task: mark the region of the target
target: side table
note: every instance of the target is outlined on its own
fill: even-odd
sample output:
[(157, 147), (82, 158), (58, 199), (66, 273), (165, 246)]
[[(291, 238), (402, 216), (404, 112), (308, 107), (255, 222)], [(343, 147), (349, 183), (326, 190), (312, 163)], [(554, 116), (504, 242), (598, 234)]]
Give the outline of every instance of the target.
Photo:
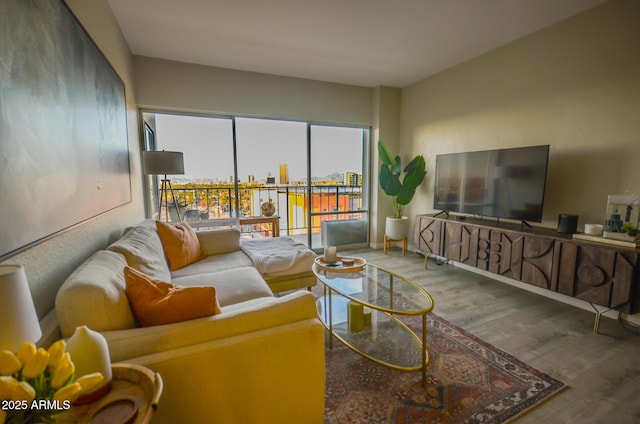
[(248, 217), (239, 217), (239, 225), (251, 225), (264, 223), (271, 224), (272, 233), (272, 237), (279, 237), (280, 235), (279, 223), (280, 217), (278, 216), (252, 216)]
[(163, 388), (163, 384), (160, 374), (154, 372), (143, 366), (132, 364), (117, 363), (112, 365), (112, 380), (110, 390), (102, 397), (92, 402), (86, 404), (74, 405), (69, 410), (55, 416), (56, 423), (63, 424), (145, 424), (149, 423), (158, 404)]

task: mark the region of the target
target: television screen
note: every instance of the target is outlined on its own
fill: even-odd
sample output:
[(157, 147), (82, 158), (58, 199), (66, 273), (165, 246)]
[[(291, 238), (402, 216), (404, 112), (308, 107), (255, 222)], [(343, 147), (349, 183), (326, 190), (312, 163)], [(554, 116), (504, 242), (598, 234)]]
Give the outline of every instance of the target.
[(522, 221), (541, 222), (548, 161), (549, 145), (436, 155), (434, 201), (434, 209), (465, 214), (512, 219)]

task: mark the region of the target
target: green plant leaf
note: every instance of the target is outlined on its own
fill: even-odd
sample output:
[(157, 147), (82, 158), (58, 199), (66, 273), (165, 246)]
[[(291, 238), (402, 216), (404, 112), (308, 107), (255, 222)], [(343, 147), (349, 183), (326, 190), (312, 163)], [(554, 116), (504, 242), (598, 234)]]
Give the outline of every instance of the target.
[(389, 166), (391, 167), (395, 165), (395, 162), (392, 155), (391, 154), (384, 145), (382, 141), (378, 141), (378, 150), (381, 162), (385, 165)]
[(410, 203), (415, 194), (416, 188), (411, 186), (405, 185), (403, 185), (399, 191), (396, 197), (396, 201), (397, 203), (402, 205), (406, 205)]
[[(413, 158), (403, 170), (400, 155), (393, 157), (381, 140), (378, 143), (378, 148), (381, 164), (379, 176), (379, 182), (381, 187), (385, 193), (393, 198), (394, 213), (394, 217), (398, 218), (402, 217), (403, 207), (409, 203), (413, 198), (417, 188), (422, 182), (426, 174), (426, 165), (424, 157), (421, 154)], [(404, 171), (404, 178), (400, 179)]]
[(398, 176), (393, 174), (388, 166), (382, 166), (380, 170), (379, 181), (382, 188), (385, 193), (390, 196), (396, 196), (400, 190), (402, 186)]
[(404, 169), (404, 172), (411, 174), (421, 174), (425, 172), (426, 166), (425, 160), (422, 155), (418, 155), (410, 161)]
[(400, 176), (402, 172), (402, 168), (401, 159), (398, 155), (394, 159), (394, 165), (393, 165), (391, 170), (394, 175)]

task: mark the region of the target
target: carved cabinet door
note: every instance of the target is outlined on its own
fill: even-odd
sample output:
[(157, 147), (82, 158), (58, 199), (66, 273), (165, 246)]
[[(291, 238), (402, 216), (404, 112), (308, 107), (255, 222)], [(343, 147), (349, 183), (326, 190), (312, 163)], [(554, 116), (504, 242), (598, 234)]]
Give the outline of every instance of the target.
[(442, 255), (441, 246), (442, 227), (445, 225), (442, 221), (422, 216), (418, 216), (416, 222), (414, 232), (414, 244), (417, 250), (425, 254), (434, 254), (440, 256)]
[(635, 271), (638, 261), (638, 254), (595, 246), (562, 242), (558, 242), (559, 247), (558, 258), (558, 271), (557, 291), (598, 305), (614, 308), (624, 312), (632, 311), (637, 308), (632, 302), (638, 278)]
[(523, 253), (525, 236), (521, 233), (496, 230), (491, 230), (490, 237), (489, 271), (493, 273), (518, 280), (521, 280), (522, 266), (522, 257)]
[(556, 289), (553, 284), (553, 265), (555, 240), (550, 238), (525, 236), (522, 259), (522, 272), (521, 281), (543, 288), (556, 291)]
[[(447, 222), (445, 225), (444, 242), (444, 250), (443, 255), (448, 259), (470, 266), (477, 267), (478, 265), (481, 234), (483, 229), (479, 227)], [(488, 230), (485, 230), (486, 234), (488, 235)]]

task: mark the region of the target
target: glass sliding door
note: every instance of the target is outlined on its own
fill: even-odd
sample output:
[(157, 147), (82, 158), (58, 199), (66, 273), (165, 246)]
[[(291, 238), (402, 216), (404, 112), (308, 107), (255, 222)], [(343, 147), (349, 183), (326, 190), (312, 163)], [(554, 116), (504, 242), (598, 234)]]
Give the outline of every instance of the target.
[(310, 171), (311, 179), (310, 212), (311, 248), (318, 248), (330, 245), (346, 245), (368, 243), (368, 181), (367, 156), (369, 140), (369, 131), (363, 128), (310, 125)]
[[(154, 113), (156, 134), (155, 150), (180, 151), (184, 156), (184, 175), (170, 176), (173, 188), (178, 198), (178, 203), (183, 219), (191, 221), (234, 218), (238, 216), (235, 183), (235, 161), (233, 137), (233, 120), (229, 118), (221, 118)], [(174, 204), (169, 206), (171, 220), (177, 220)]]
[[(168, 176), (179, 200), (168, 208), (172, 221), (179, 220), (174, 207), (179, 207), (182, 218), (199, 227), (226, 225), (225, 221), (240, 225), (244, 237), (290, 236), (314, 249), (329, 245), (362, 244), (368, 242), (368, 184), (369, 128), (332, 126), (282, 120), (233, 117), (192, 116), (159, 112), (143, 112), (144, 150), (183, 151), (185, 175)], [(158, 211), (158, 176), (146, 177), (148, 217), (165, 216), (165, 210)], [(279, 232), (273, 233), (273, 218), (279, 226)]]
[(236, 134), (238, 177), (240, 197), (240, 216), (259, 216), (272, 213), (280, 219), (279, 223), (281, 235), (302, 236), (307, 233), (306, 198), (307, 164), (307, 124), (303, 122), (264, 119), (236, 118)]

